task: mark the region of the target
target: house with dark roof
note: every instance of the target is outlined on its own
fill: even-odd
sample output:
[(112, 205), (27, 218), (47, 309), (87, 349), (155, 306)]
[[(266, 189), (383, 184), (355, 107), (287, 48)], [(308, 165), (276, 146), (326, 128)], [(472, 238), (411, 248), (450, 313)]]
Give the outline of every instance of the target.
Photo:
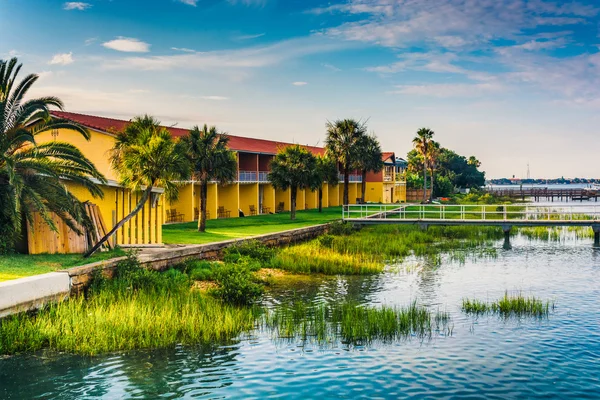
[[(290, 191), (275, 190), (267, 180), (271, 160), (278, 151), (292, 143), (229, 135), (229, 148), (236, 152), (238, 163), (238, 176), (236, 181), (227, 185), (220, 185), (215, 182), (209, 184), (207, 199), (208, 218), (238, 217), (240, 209), (246, 216), (290, 210)], [(115, 133), (123, 130), (130, 121), (52, 110), (52, 116), (68, 119), (87, 127), (91, 133), (91, 140), (87, 141), (80, 136), (65, 130), (60, 130), (40, 136), (39, 141), (61, 140), (74, 144), (85, 154), (108, 179), (103, 199), (83, 199), (85, 192), (74, 183), (67, 184), (76, 195), (81, 194), (81, 200), (90, 200), (99, 206), (105, 224), (110, 228), (135, 206), (139, 195), (119, 185), (119, 178), (111, 167), (109, 154), (114, 145)], [(131, 220), (117, 233), (114, 243), (122, 246), (158, 244), (162, 243), (162, 224), (170, 222), (186, 222), (196, 220), (200, 206), (200, 188), (197, 182), (191, 181), (183, 183), (178, 201), (167, 204), (158, 187), (152, 199), (137, 216)], [(396, 173), (385, 170), (377, 174), (367, 173), (365, 201), (373, 202), (391, 202), (404, 201)], [(340, 184), (336, 186), (323, 185), (323, 206), (337, 206), (341, 204), (343, 193), (343, 176), (340, 176)], [(316, 191), (300, 190), (297, 196), (297, 210), (318, 208), (318, 195)], [(362, 176), (356, 171), (350, 176), (349, 191), (350, 202), (355, 203), (361, 195)], [(189, 130), (175, 127), (166, 127), (174, 137), (180, 137), (188, 134)], [(315, 154), (324, 154), (326, 150), (322, 147), (304, 146)], [(394, 153), (385, 152), (383, 161), (395, 160)]]

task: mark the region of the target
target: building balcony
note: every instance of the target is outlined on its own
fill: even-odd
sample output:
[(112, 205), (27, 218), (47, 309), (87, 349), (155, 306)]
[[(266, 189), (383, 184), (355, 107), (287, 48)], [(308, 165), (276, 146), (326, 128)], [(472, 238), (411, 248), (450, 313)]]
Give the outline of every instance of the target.
[[(349, 177), (349, 183), (358, 183), (362, 182), (362, 175), (358, 174), (350, 174)], [(339, 182), (344, 182), (344, 176), (343, 174), (339, 174)]]
[(267, 171), (259, 171), (258, 176), (258, 180), (259, 182), (264, 183), (269, 182), (268, 177), (269, 172)]
[(258, 173), (255, 171), (239, 171), (238, 174), (238, 182), (258, 182)]
[(383, 179), (384, 182), (390, 182), (394, 181), (394, 177), (393, 174), (384, 174)]

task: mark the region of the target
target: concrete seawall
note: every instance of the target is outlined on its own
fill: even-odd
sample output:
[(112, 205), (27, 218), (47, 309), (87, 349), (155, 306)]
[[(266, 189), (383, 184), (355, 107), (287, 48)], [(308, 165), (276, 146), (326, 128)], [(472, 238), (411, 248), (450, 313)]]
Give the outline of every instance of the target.
[[(61, 271), (8, 281), (0, 283), (0, 318), (21, 312), (38, 309), (49, 302), (58, 301), (82, 293), (89, 283), (95, 270), (100, 269), (105, 276), (112, 277), (118, 263), (126, 258), (120, 257), (112, 259), (84, 265)], [(161, 271), (190, 258), (215, 260), (219, 258), (224, 249), (233, 245), (252, 240), (256, 240), (268, 246), (282, 246), (311, 239), (327, 232), (328, 224), (324, 224), (280, 232), (214, 243), (199, 245), (168, 246), (160, 248), (147, 249), (137, 257), (143, 266), (156, 270)]]

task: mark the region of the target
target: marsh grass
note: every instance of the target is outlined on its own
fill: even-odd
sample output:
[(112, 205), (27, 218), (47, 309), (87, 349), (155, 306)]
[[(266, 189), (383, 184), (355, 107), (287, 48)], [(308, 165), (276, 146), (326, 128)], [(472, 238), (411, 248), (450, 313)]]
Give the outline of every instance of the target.
[(498, 300), (490, 303), (475, 299), (463, 299), (462, 304), (462, 310), (467, 313), (472, 314), (488, 314), (492, 313), (501, 315), (506, 317), (511, 316), (528, 316), (543, 317), (548, 316), (551, 310), (554, 310), (554, 302), (542, 300), (533, 296), (527, 297), (521, 293), (510, 295), (506, 291), (504, 296)]
[(406, 339), (413, 336), (420, 338), (426, 338), (431, 337), (433, 333), (443, 331), (450, 334), (452, 329), (449, 325), (450, 321), (449, 313), (441, 312), (434, 313), (423, 307), (419, 306), (414, 302), (406, 307), (383, 306), (378, 308), (351, 303), (313, 305), (299, 302), (282, 305), (266, 313), (262, 323), (263, 329), (268, 329), (278, 339), (313, 341), (320, 344), (332, 343), (339, 340), (347, 344), (362, 345), (371, 343), (375, 341), (388, 342)]
[(242, 332), (253, 329), (257, 312), (255, 308), (233, 306), (190, 289), (190, 280), (186, 275), (175, 269), (162, 273), (136, 268), (136, 263), (130, 260), (117, 270), (117, 277), (110, 281), (100, 279), (92, 284), (87, 297), (81, 296), (44, 308), (35, 315), (23, 314), (8, 317), (0, 321), (0, 354), (10, 354), (47, 348), (54, 350), (87, 355), (144, 348), (161, 348), (184, 344), (218, 343), (234, 338)]
[(594, 234), (591, 227), (577, 227), (525, 227), (519, 228), (518, 232), (523, 236), (529, 239), (533, 239), (558, 242), (564, 240), (569, 237), (572, 237), (576, 239), (594, 239)]

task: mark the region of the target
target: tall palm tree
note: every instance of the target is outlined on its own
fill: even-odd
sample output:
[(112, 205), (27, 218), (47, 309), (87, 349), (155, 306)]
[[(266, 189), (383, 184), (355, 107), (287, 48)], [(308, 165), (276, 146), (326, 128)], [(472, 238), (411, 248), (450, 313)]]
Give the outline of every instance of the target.
[(441, 151), (441, 147), (438, 141), (431, 140), (428, 149), (427, 157), (428, 167), (430, 171), (431, 180), (431, 184), (430, 201), (434, 200), (433, 199), (434, 191), (434, 187), (435, 171), (438, 165), (438, 161)]
[(284, 190), (290, 189), (291, 201), (291, 219), (294, 220), (296, 216), (296, 201), (298, 189), (315, 189), (318, 183), (323, 184), (317, 170), (317, 158), (308, 150), (298, 145), (291, 145), (280, 150), (270, 163), (271, 171), (268, 175), (268, 179), (274, 188)]
[(327, 133), (326, 144), (326, 148), (328, 155), (342, 165), (344, 177), (344, 183), (343, 204), (349, 204), (348, 194), (349, 188), (349, 173), (356, 161), (356, 147), (359, 143), (362, 137), (366, 135), (367, 129), (365, 124), (359, 121), (352, 119), (345, 119), (343, 120), (337, 120), (333, 122), (327, 122), (326, 127)]
[(319, 184), (316, 185), (318, 192), (318, 211), (322, 212), (323, 184), (325, 183), (331, 186), (336, 186), (339, 184), (339, 180), (338, 169), (336, 161), (332, 159), (325, 155), (326, 156), (317, 156), (317, 180)]
[(168, 201), (178, 198), (178, 182), (190, 179), (190, 166), (185, 154), (172, 137), (166, 128), (160, 126), (159, 121), (147, 115), (142, 117), (137, 117), (121, 132), (117, 133), (116, 142), (112, 150), (111, 159), (112, 168), (118, 173), (121, 185), (134, 191), (142, 193), (140, 200), (131, 212), (120, 221), (97, 243), (83, 256), (88, 257), (96, 251), (119, 229), (134, 216), (141, 211), (148, 200), (153, 189), (157, 187), (163, 187)]
[(360, 170), (362, 175), (361, 194), (361, 199), (363, 203), (365, 202), (366, 188), (366, 182), (367, 172), (371, 171), (376, 173), (381, 171), (383, 168), (382, 152), (380, 144), (375, 135), (364, 135), (361, 139), (356, 147), (356, 154), (355, 158), (356, 160), (355, 167)]
[(423, 202), (427, 202), (427, 183), (428, 153), (429, 145), (434, 135), (434, 133), (431, 129), (427, 128), (420, 128), (412, 142), (414, 147), (417, 151), (423, 158), (423, 176), (424, 180), (423, 189)]
[(36, 138), (43, 133), (60, 129), (78, 132), (89, 141), (90, 135), (86, 128), (76, 123), (50, 116), (50, 107), (63, 108), (63, 103), (57, 97), (45, 97), (25, 100), (28, 91), (39, 77), (34, 74), (28, 75), (18, 83), (17, 79), (21, 66), (15, 57), (8, 61), (0, 59), (0, 247), (10, 249), (21, 232), (23, 218), (31, 224), (33, 220), (33, 213), (38, 212), (41, 217), (53, 230), (57, 229), (52, 218), (53, 214), (59, 217), (74, 231), (81, 234), (79, 226), (90, 226), (90, 220), (80, 202), (68, 189), (64, 182), (71, 182), (86, 188), (93, 196), (102, 197), (103, 193), (97, 184), (107, 181), (88, 158), (84, 156), (79, 149), (68, 143), (55, 141), (40, 144), (36, 144)]
[(206, 211), (208, 182), (214, 180), (222, 184), (228, 183), (236, 179), (237, 169), (237, 160), (234, 152), (228, 149), (229, 138), (226, 134), (218, 132), (215, 126), (208, 128), (206, 123), (201, 130), (196, 126), (190, 131), (188, 135), (183, 137), (180, 142), (184, 149), (192, 168), (194, 178), (200, 182), (200, 213), (198, 223), (198, 232), (204, 232), (206, 227)]

